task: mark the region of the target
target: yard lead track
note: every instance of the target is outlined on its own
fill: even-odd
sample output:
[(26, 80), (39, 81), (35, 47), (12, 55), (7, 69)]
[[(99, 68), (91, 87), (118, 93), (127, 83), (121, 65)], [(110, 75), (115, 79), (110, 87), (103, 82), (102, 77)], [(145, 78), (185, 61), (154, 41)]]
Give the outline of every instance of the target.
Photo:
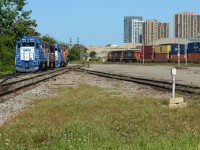
[(35, 84), (46, 80), (51, 78), (62, 74), (72, 70), (77, 69), (81, 67), (81, 65), (77, 65), (75, 66), (67, 67), (57, 70), (53, 70), (49, 72), (46, 72), (42, 74), (36, 75), (35, 76), (24, 79), (22, 79), (20, 80), (7, 83), (4, 83), (0, 85), (0, 97), (4, 96), (17, 91), (20, 90), (21, 90), (32, 85), (36, 85)]
[[(105, 72), (91, 70), (79, 68), (75, 69), (77, 71), (87, 72), (87, 73), (99, 76), (121, 80), (132, 82), (134, 82), (140, 84), (148, 85), (153, 87), (165, 89), (170, 90), (172, 90), (172, 83), (166, 81), (162, 81), (151, 79), (141, 78), (128, 75), (121, 74), (117, 74)], [(195, 94), (199, 95), (200, 93), (200, 87), (196, 86), (180, 84), (176, 84), (176, 90), (183, 92), (185, 92), (191, 94)]]

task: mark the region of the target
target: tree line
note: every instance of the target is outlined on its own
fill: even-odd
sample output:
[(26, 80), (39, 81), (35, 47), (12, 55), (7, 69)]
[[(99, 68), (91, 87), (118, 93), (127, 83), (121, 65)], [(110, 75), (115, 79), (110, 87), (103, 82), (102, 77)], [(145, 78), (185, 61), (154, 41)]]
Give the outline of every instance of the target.
[[(32, 12), (31, 10), (24, 10), (25, 5), (27, 5), (27, 1), (25, 0), (0, 0), (0, 73), (6, 71), (14, 71), (15, 65), (15, 49), (17, 40), (24, 36), (34, 36), (40, 38), (44, 41), (49, 42), (53, 44), (56, 43), (67, 46), (67, 44), (63, 42), (60, 42), (56, 40), (48, 35), (41, 36), (41, 34), (40, 33), (36, 31), (37, 24), (36, 20), (32, 20), (30, 16)], [(80, 49), (84, 48), (86, 52), (86, 47), (81, 45), (77, 46), (78, 45), (74, 45), (73, 47), (69, 49), (68, 56), (69, 56), (69, 60), (80, 60)]]

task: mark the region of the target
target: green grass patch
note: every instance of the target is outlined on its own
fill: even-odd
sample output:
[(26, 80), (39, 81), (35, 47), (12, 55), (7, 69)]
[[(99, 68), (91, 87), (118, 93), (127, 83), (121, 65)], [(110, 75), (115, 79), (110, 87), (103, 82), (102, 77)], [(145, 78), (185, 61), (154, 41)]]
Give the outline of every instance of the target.
[(36, 102), (33, 107), (22, 113), (1, 127), (0, 132), (0, 149), (82, 149), (115, 149), (126, 149), (137, 149), (163, 150), (192, 149), (197, 150), (200, 143), (200, 108), (199, 110), (200, 102), (197, 100), (189, 103), (189, 107), (182, 109), (170, 110), (167, 106), (168, 99), (157, 99), (149, 97), (145, 97), (137, 96), (129, 98), (120, 96), (115, 93), (108, 90), (97, 87), (92, 87), (88, 85), (82, 85), (77, 88), (59, 88), (59, 96), (48, 98), (46, 98)]

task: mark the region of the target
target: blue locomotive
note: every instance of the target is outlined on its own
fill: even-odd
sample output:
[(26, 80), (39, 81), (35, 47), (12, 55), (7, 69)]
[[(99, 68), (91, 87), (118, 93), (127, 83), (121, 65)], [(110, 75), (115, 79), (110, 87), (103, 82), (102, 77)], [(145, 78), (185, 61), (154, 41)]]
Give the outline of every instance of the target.
[(39, 70), (51, 68), (50, 69), (57, 67), (61, 67), (61, 64), (64, 62), (68, 61), (66, 56), (64, 60), (62, 56), (62, 48), (61, 46), (57, 44), (53, 44), (46, 42), (44, 42), (37, 38), (35, 37), (25, 36), (22, 38), (17, 42), (16, 49), (15, 66), (16, 72), (35, 72)]

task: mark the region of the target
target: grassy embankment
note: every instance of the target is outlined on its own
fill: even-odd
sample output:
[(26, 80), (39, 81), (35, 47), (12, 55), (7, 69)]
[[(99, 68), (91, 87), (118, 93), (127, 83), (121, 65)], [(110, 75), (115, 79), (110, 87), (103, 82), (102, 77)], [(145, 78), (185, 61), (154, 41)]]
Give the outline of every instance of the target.
[(0, 149), (32, 149), (36, 148), (43, 149), (102, 149), (132, 149), (153, 149), (151, 150), (160, 149), (170, 150), (185, 149), (192, 149), (197, 150), (200, 146), (200, 108), (199, 110), (200, 103), (199, 99), (189, 102), (189, 106), (185, 109), (181, 109), (171, 110), (167, 107), (168, 99), (157, 99), (143, 96), (127, 97), (121, 97), (119, 93), (115, 93), (107, 90), (96, 87), (92, 87), (87, 85), (83, 85), (78, 88), (59, 88), (60, 93), (59, 96), (44, 99), (35, 103), (33, 107), (22, 113), (11, 121), (6, 123), (0, 130)]

